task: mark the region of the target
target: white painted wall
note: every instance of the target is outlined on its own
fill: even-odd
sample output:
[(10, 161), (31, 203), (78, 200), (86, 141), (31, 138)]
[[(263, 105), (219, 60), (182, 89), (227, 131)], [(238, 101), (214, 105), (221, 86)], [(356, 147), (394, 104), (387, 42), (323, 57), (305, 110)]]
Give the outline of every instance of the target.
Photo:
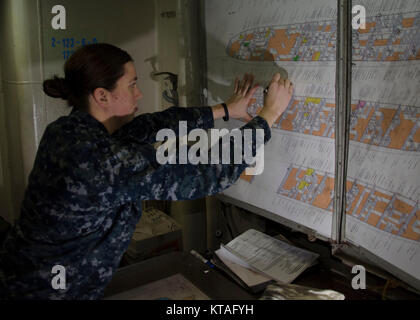
[[(58, 2), (54, 0), (41, 0), (41, 6), (44, 66), (44, 77), (48, 78), (55, 74), (63, 75), (64, 59), (62, 55), (63, 48), (52, 48), (52, 36), (56, 39), (65, 38), (73, 38), (77, 41), (81, 41), (84, 37), (88, 42), (95, 38), (100, 42), (107, 42), (118, 46), (125, 50), (133, 57), (139, 80), (139, 86), (145, 96), (140, 103), (140, 112), (152, 112), (157, 110), (158, 84), (151, 76), (153, 69), (149, 60), (157, 56), (155, 2), (151, 1), (126, 0), (122, 1), (108, 0), (63, 0), (59, 3), (66, 8), (67, 22), (67, 30), (53, 30), (50, 23), (53, 16), (50, 12), (52, 7)], [(47, 121), (52, 122), (66, 110), (63, 103), (63, 107), (57, 106), (57, 100), (47, 98)]]
[(5, 147), (4, 154), (2, 149), (2, 166), (5, 170), (5, 175), (10, 177), (7, 186), (11, 195), (11, 199), (1, 198), (2, 216), (11, 221), (16, 217), (24, 191), (25, 180), (31, 169), (36, 149), (36, 138), (39, 132), (37, 126), (40, 119), (37, 118), (41, 106), (39, 102), (42, 96), (40, 92), (41, 70), (37, 28), (37, 1), (5, 0), (0, 3), (0, 38), (2, 39), (1, 64), (4, 110), (3, 108), (4, 135), (6, 142), (1, 145)]

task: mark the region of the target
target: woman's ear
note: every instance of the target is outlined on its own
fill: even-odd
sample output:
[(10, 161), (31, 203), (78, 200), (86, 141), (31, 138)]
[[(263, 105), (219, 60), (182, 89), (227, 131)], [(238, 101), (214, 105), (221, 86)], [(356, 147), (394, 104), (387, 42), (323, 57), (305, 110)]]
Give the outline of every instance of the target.
[(95, 101), (99, 106), (104, 107), (108, 107), (109, 103), (109, 93), (106, 89), (102, 88), (96, 88), (92, 94), (92, 96)]

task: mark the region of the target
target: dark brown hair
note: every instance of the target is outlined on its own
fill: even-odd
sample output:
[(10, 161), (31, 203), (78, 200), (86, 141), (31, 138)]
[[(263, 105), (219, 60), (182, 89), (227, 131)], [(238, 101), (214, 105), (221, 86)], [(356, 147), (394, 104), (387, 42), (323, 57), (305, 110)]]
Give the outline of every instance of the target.
[(68, 105), (83, 109), (87, 109), (88, 105), (88, 96), (97, 88), (104, 88), (111, 91), (115, 88), (117, 80), (124, 75), (124, 65), (133, 60), (127, 52), (113, 45), (102, 43), (97, 44), (92, 44), (82, 47), (75, 52), (64, 65), (65, 78), (60, 78), (56, 76), (43, 82), (43, 90), (48, 96), (56, 98), (61, 98), (68, 101)]

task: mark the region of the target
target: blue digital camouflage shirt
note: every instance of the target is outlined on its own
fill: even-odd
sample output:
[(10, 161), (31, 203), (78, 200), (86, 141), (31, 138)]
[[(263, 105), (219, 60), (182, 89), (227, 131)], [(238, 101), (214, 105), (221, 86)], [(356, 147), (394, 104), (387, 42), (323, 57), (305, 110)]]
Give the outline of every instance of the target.
[[(188, 121), (188, 131), (197, 128), (208, 129), (215, 126), (211, 107), (195, 108), (183, 108), (173, 107), (161, 112), (139, 115), (111, 135), (102, 124), (85, 111), (74, 109), (68, 116), (64, 116), (48, 125), (42, 138), (30, 176), (21, 209), (21, 216), (7, 237), (3, 247), (4, 253), (0, 260), (0, 298), (16, 299), (99, 299), (117, 268), (123, 254), (127, 248), (142, 211), (141, 200), (181, 200), (202, 198), (208, 195), (219, 193), (234, 183), (246, 167), (246, 163), (217, 165), (194, 164), (158, 165), (153, 145), (156, 141), (156, 133), (163, 128), (173, 129), (177, 133), (180, 120)], [(52, 281), (55, 274), (51, 270), (56, 264), (65, 267), (66, 289), (53, 289)], [(265, 129), (264, 143), (270, 139), (270, 129), (264, 119), (256, 117), (242, 128)]]

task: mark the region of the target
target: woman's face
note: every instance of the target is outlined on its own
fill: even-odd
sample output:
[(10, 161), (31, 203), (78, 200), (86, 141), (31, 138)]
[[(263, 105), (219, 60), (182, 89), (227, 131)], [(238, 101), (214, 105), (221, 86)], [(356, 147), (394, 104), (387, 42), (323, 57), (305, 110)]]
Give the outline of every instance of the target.
[(116, 87), (111, 93), (111, 101), (110, 105), (113, 116), (122, 117), (128, 117), (132, 119), (134, 117), (134, 113), (138, 110), (137, 101), (143, 97), (142, 93), (137, 86), (137, 77), (135, 67), (133, 62), (127, 62), (124, 66), (125, 72), (123, 76), (117, 81)]

